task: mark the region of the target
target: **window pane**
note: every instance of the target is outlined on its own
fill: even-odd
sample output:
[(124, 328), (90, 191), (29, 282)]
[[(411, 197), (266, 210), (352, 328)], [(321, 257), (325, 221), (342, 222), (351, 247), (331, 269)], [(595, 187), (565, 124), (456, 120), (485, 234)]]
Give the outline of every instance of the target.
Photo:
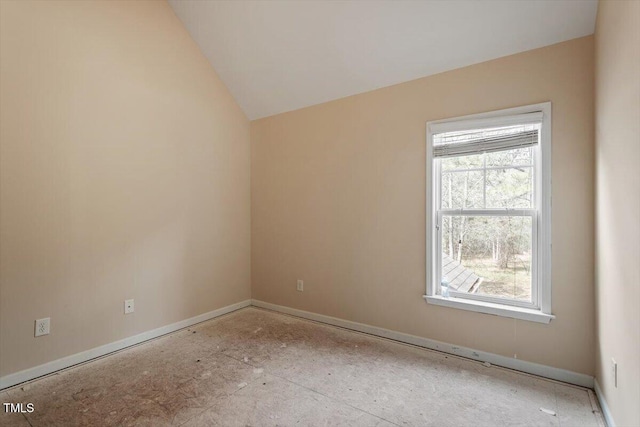
[(484, 175), (483, 171), (468, 171), (466, 172), (444, 172), (442, 175), (442, 207), (445, 209), (467, 209), (482, 208), (484, 203), (483, 196)]
[(451, 157), (445, 157), (441, 159), (441, 167), (443, 171), (466, 169), (475, 168), (482, 168), (484, 164), (484, 154), (474, 154), (474, 155)]
[(521, 165), (533, 165), (532, 151), (532, 147), (527, 148), (524, 148), (487, 153), (486, 154), (486, 164), (488, 167)]
[(449, 291), (506, 298), (522, 301), (531, 301), (532, 235), (532, 218), (528, 216), (523, 217), (505, 216), (445, 216), (442, 220), (442, 266), (441, 275), (444, 287), (447, 282)]
[(532, 147), (466, 156), (450, 157), (441, 159), (441, 208), (446, 209), (479, 209), (530, 208), (534, 206), (534, 160)]
[(522, 167), (520, 168), (488, 169), (486, 177), (487, 177), (486, 200), (487, 208), (529, 208), (533, 206), (533, 167)]

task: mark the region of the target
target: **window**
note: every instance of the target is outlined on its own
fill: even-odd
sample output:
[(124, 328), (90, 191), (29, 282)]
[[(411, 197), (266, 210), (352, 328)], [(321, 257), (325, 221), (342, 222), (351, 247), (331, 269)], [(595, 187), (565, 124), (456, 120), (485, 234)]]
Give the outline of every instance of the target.
[(427, 123), (427, 295), (428, 303), (547, 323), (551, 320), (550, 229), (550, 171), (550, 103)]

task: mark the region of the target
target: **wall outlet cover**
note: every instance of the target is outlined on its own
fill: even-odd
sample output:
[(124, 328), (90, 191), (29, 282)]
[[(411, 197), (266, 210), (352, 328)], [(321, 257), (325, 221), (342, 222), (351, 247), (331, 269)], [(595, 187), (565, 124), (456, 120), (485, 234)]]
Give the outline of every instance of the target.
[(44, 335), (48, 335), (50, 332), (50, 318), (44, 318), (42, 319), (37, 319), (35, 322), (35, 337), (43, 336)]

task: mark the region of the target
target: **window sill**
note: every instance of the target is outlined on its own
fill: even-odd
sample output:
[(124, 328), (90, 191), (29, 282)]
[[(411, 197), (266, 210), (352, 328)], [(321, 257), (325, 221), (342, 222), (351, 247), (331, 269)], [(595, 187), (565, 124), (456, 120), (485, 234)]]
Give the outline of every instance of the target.
[(539, 310), (517, 307), (509, 306), (493, 303), (452, 297), (446, 298), (439, 296), (425, 296), (424, 297), (427, 303), (442, 306), (489, 314), (506, 317), (535, 322), (548, 324), (556, 316), (543, 313)]

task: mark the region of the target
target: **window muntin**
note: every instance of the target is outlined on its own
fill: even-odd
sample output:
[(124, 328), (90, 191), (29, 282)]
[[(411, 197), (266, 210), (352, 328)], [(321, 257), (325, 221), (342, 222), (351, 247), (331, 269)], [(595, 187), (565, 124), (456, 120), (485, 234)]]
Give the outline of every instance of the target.
[(511, 150), (454, 157), (448, 157), (440, 159), (440, 179), (441, 191), (440, 206), (444, 209), (483, 209), (532, 208), (534, 203), (534, 164), (533, 151), (530, 147)]
[[(435, 207), (428, 225), (436, 228), (426, 233), (434, 238), (428, 269), (435, 284), (441, 285), (444, 278), (450, 283), (445, 291), (449, 296), (536, 309), (545, 309), (545, 313), (550, 313), (550, 300), (545, 292), (540, 293), (539, 272), (542, 260), (539, 245), (543, 205), (541, 140), (543, 132), (542, 112), (529, 111), (519, 116), (507, 116), (490, 119), (470, 120), (467, 128), (463, 120), (435, 125), (446, 130), (430, 132), (429, 165), (433, 179), (430, 190)], [(443, 286), (428, 286), (428, 295), (443, 296)], [(482, 279), (475, 283), (462, 283), (465, 276), (475, 275)], [(473, 126), (483, 121), (490, 122), (493, 126)], [(548, 243), (548, 237), (543, 234), (543, 243)], [(546, 297), (544, 305), (540, 299), (541, 294)]]

